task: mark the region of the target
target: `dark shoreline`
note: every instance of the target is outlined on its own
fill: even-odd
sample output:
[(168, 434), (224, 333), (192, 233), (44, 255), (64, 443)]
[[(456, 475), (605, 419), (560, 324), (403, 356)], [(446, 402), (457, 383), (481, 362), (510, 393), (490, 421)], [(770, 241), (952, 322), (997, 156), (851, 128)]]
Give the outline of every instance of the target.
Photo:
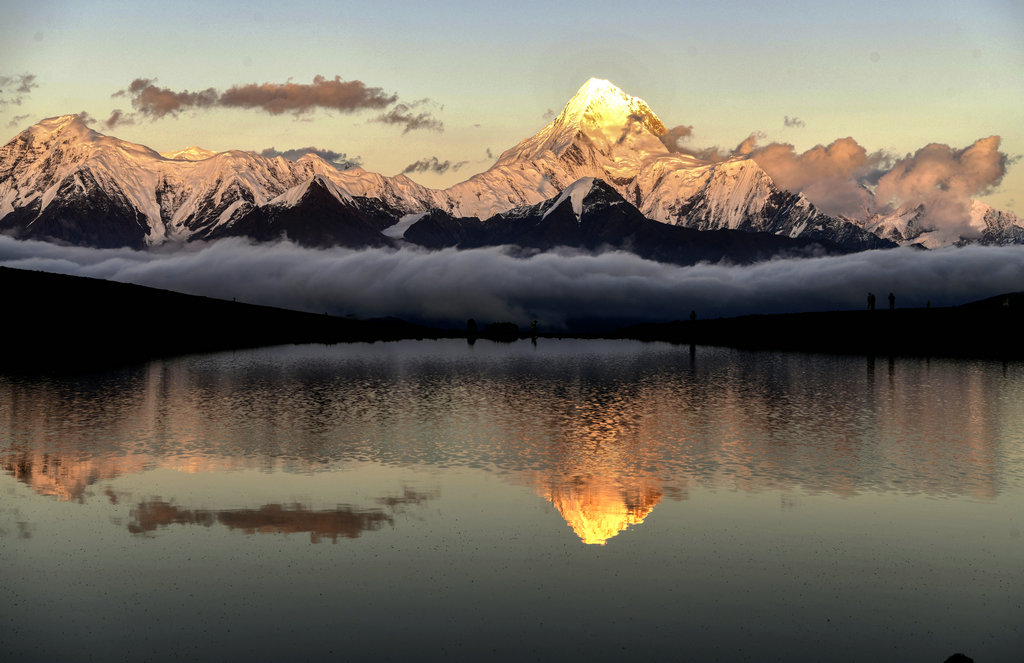
[[(284, 344), (370, 342), (409, 339), (467, 338), (466, 331), (417, 325), (394, 318), (359, 320), (222, 300), (97, 279), (0, 267), (0, 287), (4, 291), (3, 342), (0, 369), (31, 372), (99, 369), (164, 357)], [(598, 334), (545, 334), (541, 337), (603, 338), (669, 342), (676, 344), (727, 346), (743, 349), (882, 355), (898, 355), (1024, 359), (1024, 293), (1012, 293), (956, 307), (754, 315), (729, 318), (637, 324)], [(499, 333), (488, 334), (486, 326), (476, 338), (502, 340), (530, 337), (508, 324)]]
[(365, 342), (413, 339), (459, 337), (464, 333), (412, 324), (393, 318), (362, 320), (296, 311), (190, 295), (154, 288), (90, 278), (0, 267), (0, 288), (4, 294), (3, 350), (0, 354), (0, 368), (19, 370), (85, 370), (125, 364), (163, 357), (283, 344)]
[(731, 318), (639, 324), (619, 329), (606, 337), (668, 342), (680, 344), (725, 346), (741, 349), (892, 356), (896, 355), (1004, 359), (1024, 359), (1024, 293), (1010, 293), (955, 307), (914, 308), (888, 310), (836, 311), (766, 315), (748, 315)]

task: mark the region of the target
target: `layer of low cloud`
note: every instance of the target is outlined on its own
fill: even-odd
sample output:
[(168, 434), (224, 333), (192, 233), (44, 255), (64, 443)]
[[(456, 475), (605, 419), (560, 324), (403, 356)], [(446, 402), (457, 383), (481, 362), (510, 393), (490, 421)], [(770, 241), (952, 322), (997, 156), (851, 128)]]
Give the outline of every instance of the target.
[(448, 170), (457, 171), (470, 162), (466, 161), (452, 162), (448, 160), (441, 161), (435, 156), (431, 156), (414, 162), (403, 169), (402, 173), (413, 173), (430, 172), (438, 174), (445, 174)]
[(343, 81), (339, 76), (328, 78), (318, 75), (309, 84), (290, 81), (283, 83), (256, 83), (233, 86), (224, 91), (211, 88), (195, 91), (185, 90), (177, 91), (157, 85), (155, 79), (137, 78), (127, 87), (113, 94), (114, 99), (124, 97), (130, 100), (135, 113), (127, 114), (118, 109), (107, 122), (108, 129), (139, 117), (144, 117), (152, 120), (178, 116), (181, 112), (203, 110), (217, 107), (258, 110), (273, 115), (291, 113), (298, 117), (316, 110), (332, 112), (351, 113), (370, 110), (383, 111), (374, 121), (403, 126), (404, 132), (422, 129), (441, 131), (444, 125), (427, 110), (413, 110), (428, 100), (410, 103), (400, 103), (397, 94), (385, 92), (382, 88), (369, 86), (358, 80)]
[(314, 154), (333, 164), (342, 168), (349, 168), (361, 165), (361, 158), (357, 156), (350, 157), (345, 153), (323, 148), (311, 147), (296, 148), (283, 150), (278, 150), (274, 147), (270, 147), (260, 151), (259, 155), (269, 158), (274, 158), (280, 156), (291, 161), (295, 161), (303, 156), (307, 154)]
[(461, 326), (469, 316), (481, 321), (512, 321), (524, 325), (535, 318), (547, 329), (559, 328), (574, 319), (665, 320), (684, 318), (694, 309), (701, 318), (740, 314), (863, 308), (866, 292), (895, 292), (898, 306), (954, 305), (1020, 289), (1024, 279), (1024, 247), (970, 247), (928, 251), (901, 249), (863, 252), (846, 256), (776, 260), (748, 266), (701, 265), (684, 267), (661, 264), (620, 252), (600, 254), (543, 253), (523, 258), (501, 248), (430, 251), (415, 249), (390, 250), (306, 249), (287, 242), (255, 245), (239, 239), (191, 245), (173, 252), (87, 249), (0, 237), (0, 265), (103, 278), (216, 297), (318, 312), (365, 317), (392, 315), (407, 319)]

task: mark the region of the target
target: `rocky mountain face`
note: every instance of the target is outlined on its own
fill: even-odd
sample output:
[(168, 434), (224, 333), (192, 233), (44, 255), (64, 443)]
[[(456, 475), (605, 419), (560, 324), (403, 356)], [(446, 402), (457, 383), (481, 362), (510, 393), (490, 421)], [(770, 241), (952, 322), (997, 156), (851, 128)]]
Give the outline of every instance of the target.
[[(645, 102), (602, 80), (590, 79), (545, 128), (501, 154), (493, 167), (445, 190), (427, 189), (403, 175), (388, 177), (356, 168), (342, 169), (311, 153), (295, 161), (240, 151), (215, 153), (196, 147), (164, 154), (90, 130), (76, 115), (51, 118), (24, 130), (0, 149), (0, 233), (95, 247), (142, 247), (234, 236), (266, 241), (285, 237), (310, 246), (342, 245), (356, 247), (387, 245), (400, 237), (426, 246), (492, 244), (500, 237), (515, 237), (532, 246), (545, 244), (538, 229), (527, 233), (513, 219), (534, 218), (537, 205), (551, 204), (575, 186), (613, 190), (632, 211), (602, 213), (604, 217), (642, 218), (693, 231), (733, 231), (764, 234), (853, 251), (913, 242), (927, 230), (913, 226), (913, 213), (884, 218), (848, 219), (825, 216), (801, 195), (781, 190), (754, 161), (743, 156), (712, 164), (668, 150), (659, 138), (666, 127)], [(1017, 217), (990, 209), (970, 212), (979, 225), (976, 242), (1019, 243), (1024, 232)], [(579, 246), (614, 245), (588, 214), (587, 222), (544, 231)], [(658, 229), (643, 234), (662, 241), (681, 241), (683, 235)]]
[(462, 248), (509, 245), (539, 251), (568, 247), (593, 252), (613, 250), (626, 251), (655, 261), (687, 265), (703, 261), (718, 262), (751, 263), (781, 255), (792, 256), (849, 252), (847, 248), (833, 242), (731, 229), (701, 230), (661, 223), (645, 217), (605, 181), (594, 178), (580, 178), (556, 197), (531, 206), (523, 206), (481, 221), (475, 217), (459, 218), (437, 209), (412, 218), (401, 233), (392, 233), (392, 237), (432, 249), (451, 247)]

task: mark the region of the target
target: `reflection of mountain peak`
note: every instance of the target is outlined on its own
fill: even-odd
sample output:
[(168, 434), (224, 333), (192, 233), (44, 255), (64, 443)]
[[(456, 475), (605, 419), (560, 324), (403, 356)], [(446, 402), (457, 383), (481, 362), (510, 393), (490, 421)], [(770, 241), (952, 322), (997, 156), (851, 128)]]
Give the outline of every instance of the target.
[(603, 477), (589, 475), (573, 477), (561, 483), (549, 483), (543, 496), (552, 503), (583, 543), (602, 545), (631, 525), (642, 523), (663, 495), (662, 490), (646, 480), (639, 480), (635, 486), (623, 487), (619, 482)]

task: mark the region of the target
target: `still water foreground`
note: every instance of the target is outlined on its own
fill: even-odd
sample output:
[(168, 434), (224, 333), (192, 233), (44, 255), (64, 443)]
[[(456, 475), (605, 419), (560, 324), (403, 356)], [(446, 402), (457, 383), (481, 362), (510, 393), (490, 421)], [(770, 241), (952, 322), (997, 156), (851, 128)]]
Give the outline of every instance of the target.
[(0, 557), (4, 581), (0, 638), (4, 660), (411, 660), (937, 661), (962, 650), (979, 662), (1022, 661), (1024, 638), (1024, 364), (765, 353), (620, 341), (541, 341), (536, 345), (432, 341), (324, 346), (290, 346), (152, 362), (129, 369), (69, 377), (0, 376)]

